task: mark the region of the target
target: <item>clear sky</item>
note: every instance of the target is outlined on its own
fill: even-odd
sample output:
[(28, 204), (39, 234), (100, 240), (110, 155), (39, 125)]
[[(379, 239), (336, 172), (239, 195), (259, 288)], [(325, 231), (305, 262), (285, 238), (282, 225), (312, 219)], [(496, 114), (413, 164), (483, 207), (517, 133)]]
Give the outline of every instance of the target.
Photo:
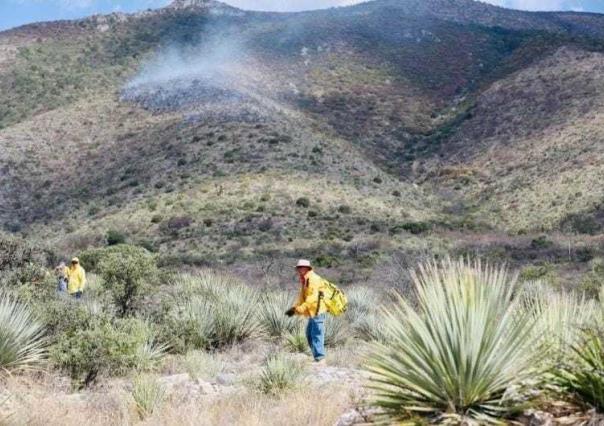
[[(79, 18), (98, 13), (110, 13), (114, 11), (130, 12), (152, 8), (162, 7), (170, 2), (170, 0), (0, 0), (0, 30), (6, 29), (31, 22)], [(497, 5), (519, 9), (530, 10), (579, 10), (604, 13), (604, 0), (483, 0)], [(225, 2), (246, 9), (287, 11), (292, 10), (301, 10), (350, 4), (360, 1), (358, 0), (225, 0)]]

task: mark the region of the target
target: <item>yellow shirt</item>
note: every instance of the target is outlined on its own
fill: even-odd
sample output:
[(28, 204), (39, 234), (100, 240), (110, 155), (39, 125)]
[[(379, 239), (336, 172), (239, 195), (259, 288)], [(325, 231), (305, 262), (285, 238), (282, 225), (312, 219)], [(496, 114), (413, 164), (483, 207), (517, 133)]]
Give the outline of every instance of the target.
[(85, 270), (79, 264), (74, 266), (72, 265), (65, 268), (65, 275), (68, 280), (68, 287), (67, 289), (69, 294), (75, 293), (84, 289), (86, 282)]
[(319, 292), (327, 293), (326, 290), (323, 279), (311, 269), (304, 277), (303, 283), (301, 283), (301, 287), (297, 302), (294, 307), (297, 314), (309, 317), (313, 317), (319, 314), (325, 313), (327, 310), (326, 305), (322, 299), (318, 312), (317, 313), (317, 308), (319, 301)]

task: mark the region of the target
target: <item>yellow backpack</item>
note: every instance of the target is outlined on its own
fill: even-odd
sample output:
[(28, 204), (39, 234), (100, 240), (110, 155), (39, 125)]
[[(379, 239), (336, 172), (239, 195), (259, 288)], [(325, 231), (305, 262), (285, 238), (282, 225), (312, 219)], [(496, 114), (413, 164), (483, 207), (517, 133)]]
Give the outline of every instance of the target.
[(333, 316), (337, 316), (341, 315), (346, 312), (348, 305), (348, 301), (346, 296), (336, 285), (332, 283), (327, 280), (323, 279), (323, 287), (325, 290), (324, 292), (320, 292), (320, 299), (324, 302), (328, 312)]

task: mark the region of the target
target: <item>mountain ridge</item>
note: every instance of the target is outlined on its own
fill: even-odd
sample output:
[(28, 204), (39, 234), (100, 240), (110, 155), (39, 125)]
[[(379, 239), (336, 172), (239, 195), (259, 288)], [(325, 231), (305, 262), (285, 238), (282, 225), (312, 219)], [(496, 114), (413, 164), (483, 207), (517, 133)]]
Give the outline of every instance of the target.
[[(163, 254), (188, 259), (194, 254), (219, 261), (263, 253), (320, 251), (340, 259), (354, 246), (368, 247), (368, 265), (395, 249), (441, 251), (456, 245), (449, 232), (517, 234), (547, 232), (602, 232), (600, 202), (604, 195), (589, 188), (602, 176), (600, 121), (603, 41), (596, 24), (604, 19), (602, 15), (518, 12), (462, 0), (421, 3), (380, 0), (353, 6), (301, 13), (244, 12), (216, 3), (182, 1), (162, 9), (131, 16), (99, 16), (80, 21), (33, 25), (0, 33), (0, 201), (0, 222), (5, 230), (44, 240), (65, 252), (102, 244), (105, 233), (110, 229)], [(225, 6), (234, 13), (211, 13)]]

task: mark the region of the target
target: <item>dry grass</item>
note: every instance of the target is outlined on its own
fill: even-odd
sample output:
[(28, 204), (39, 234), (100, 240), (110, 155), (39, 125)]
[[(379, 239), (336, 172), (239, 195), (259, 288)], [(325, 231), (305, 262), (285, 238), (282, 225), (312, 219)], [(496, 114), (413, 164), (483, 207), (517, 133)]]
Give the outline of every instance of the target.
[(228, 396), (224, 398), (181, 406), (171, 404), (160, 413), (147, 421), (144, 425), (170, 425), (229, 426), (233, 425), (244, 426), (280, 426), (286, 423), (293, 426), (324, 425), (334, 424), (340, 415), (345, 411), (349, 404), (349, 399), (346, 389), (332, 386), (327, 386), (320, 388), (302, 388), (275, 398), (247, 391)]
[[(337, 419), (351, 404), (348, 389), (335, 385), (327, 385), (320, 388), (302, 387), (275, 397), (268, 396), (252, 390), (243, 389), (235, 393), (205, 396), (185, 402), (181, 399), (170, 398), (156, 411), (141, 423), (145, 425), (200, 425), (217, 426), (244, 425), (280, 426), (286, 418), (291, 425), (326, 425), (335, 423)], [(9, 424), (26, 424), (34, 426), (53, 425), (78, 426), (119, 426), (138, 422), (139, 418), (135, 403), (120, 382), (106, 383), (94, 391), (83, 394), (70, 394), (68, 390), (52, 382), (56, 376), (41, 381), (39, 377), (20, 377), (9, 380), (5, 389), (13, 395), (8, 402), (8, 407), (0, 410), (0, 415), (8, 414)]]

